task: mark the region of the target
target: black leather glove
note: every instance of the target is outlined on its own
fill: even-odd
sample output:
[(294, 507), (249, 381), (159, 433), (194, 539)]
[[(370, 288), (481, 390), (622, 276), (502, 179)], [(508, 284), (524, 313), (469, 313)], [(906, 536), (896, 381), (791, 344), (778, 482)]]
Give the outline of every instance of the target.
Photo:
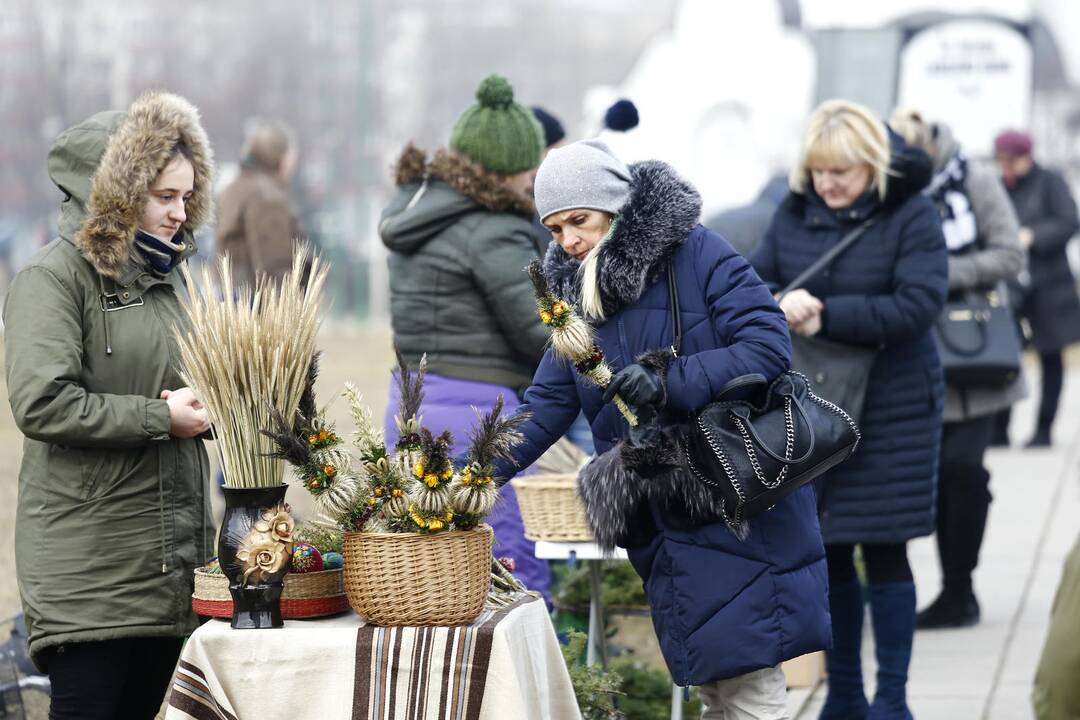
[(632, 448), (653, 447), (659, 442), (661, 427), (659, 421), (659, 413), (653, 405), (634, 407), (638, 422), (637, 426), (629, 426), (626, 442)]
[(658, 405), (663, 399), (663, 388), (657, 373), (637, 363), (627, 366), (615, 374), (605, 390), (603, 397), (605, 402), (609, 402), (617, 394), (629, 405), (635, 408)]

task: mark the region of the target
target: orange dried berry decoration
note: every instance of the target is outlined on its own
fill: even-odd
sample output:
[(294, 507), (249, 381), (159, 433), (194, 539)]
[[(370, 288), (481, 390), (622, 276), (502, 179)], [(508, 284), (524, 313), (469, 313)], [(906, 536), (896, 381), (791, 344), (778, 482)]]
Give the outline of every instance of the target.
[(337, 472), (336, 468), (331, 464), (327, 464), (323, 466), (323, 472), (329, 477), (334, 477)]

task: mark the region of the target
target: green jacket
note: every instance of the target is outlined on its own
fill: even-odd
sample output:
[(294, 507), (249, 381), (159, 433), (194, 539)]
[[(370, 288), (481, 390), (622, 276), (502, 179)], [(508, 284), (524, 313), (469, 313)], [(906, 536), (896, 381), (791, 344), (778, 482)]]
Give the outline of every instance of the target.
[(100, 113), (61, 134), (49, 154), (49, 175), (66, 196), (61, 209), (60, 236), (36, 254), (11, 283), (4, 307), (6, 369), (11, 409), (25, 440), (19, 482), (16, 545), (17, 574), (35, 663), (47, 665), (43, 650), (63, 643), (131, 637), (188, 635), (198, 624), (190, 606), (194, 569), (211, 553), (213, 527), (206, 504), (209, 463), (202, 440), (171, 438), (169, 411), (160, 391), (182, 387), (173, 327), (186, 321), (179, 301), (186, 291), (176, 271), (163, 278), (152, 274), (133, 256), (132, 243), (143, 196), (179, 138), (195, 151), (195, 196), (186, 204), (188, 218), (181, 230), (192, 253), (191, 233), (209, 217), (212, 168), (209, 147), (194, 108), (177, 96), (148, 93), (126, 112)]
[(458, 154), (440, 150), (428, 164), (420, 151), (410, 145), (399, 160), (397, 177), (399, 192), (382, 214), (379, 233), (389, 251), (391, 314), (395, 346), (412, 364), (427, 352), (429, 371), (447, 377), (486, 382), (518, 389), (529, 385), (550, 334), (537, 315), (532, 285), (523, 268), (531, 261), (541, 257), (532, 222), (535, 211), (531, 201), (510, 192), (492, 174)]
[(1080, 674), (1080, 539), (1078, 539), (1066, 559), (1062, 575), (1056, 591), (1052, 607), (1049, 626), (1035, 676), (1032, 697), (1035, 716), (1039, 720), (1074, 720), (1080, 716), (1080, 685), (1076, 682)]

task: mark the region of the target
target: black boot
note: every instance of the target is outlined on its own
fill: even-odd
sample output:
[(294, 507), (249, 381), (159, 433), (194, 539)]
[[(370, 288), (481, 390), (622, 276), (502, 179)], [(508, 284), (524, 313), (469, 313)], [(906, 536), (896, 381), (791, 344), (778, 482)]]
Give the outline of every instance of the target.
[(980, 619), (980, 607), (973, 592), (956, 592), (945, 589), (934, 602), (917, 614), (916, 629), (940, 629), (969, 627), (977, 624)]
[(1039, 449), (1051, 447), (1052, 443), (1049, 429), (1039, 428), (1033, 437), (1025, 446), (1028, 449)]

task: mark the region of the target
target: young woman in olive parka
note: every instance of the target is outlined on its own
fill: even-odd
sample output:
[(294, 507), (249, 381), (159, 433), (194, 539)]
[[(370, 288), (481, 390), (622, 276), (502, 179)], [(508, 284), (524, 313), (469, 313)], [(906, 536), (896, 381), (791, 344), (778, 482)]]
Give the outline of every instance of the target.
[(176, 266), (194, 253), (193, 232), (211, 216), (212, 153), (195, 108), (183, 98), (164, 93), (147, 93), (124, 112), (101, 112), (60, 134), (47, 158), (50, 177), (62, 192), (58, 237), (39, 251), (18, 274), (9, 290), (4, 309), (7, 385), (14, 418), (25, 439), (19, 482), (16, 540), (17, 573), (34, 663), (49, 673), (52, 683), (51, 718), (153, 717), (159, 708), (184, 638), (198, 625), (190, 606), (194, 568), (207, 561), (213, 530), (205, 503), (209, 463), (200, 435), (208, 430), (207, 414), (178, 375), (179, 356), (172, 332), (186, 321), (180, 301), (186, 291)]

